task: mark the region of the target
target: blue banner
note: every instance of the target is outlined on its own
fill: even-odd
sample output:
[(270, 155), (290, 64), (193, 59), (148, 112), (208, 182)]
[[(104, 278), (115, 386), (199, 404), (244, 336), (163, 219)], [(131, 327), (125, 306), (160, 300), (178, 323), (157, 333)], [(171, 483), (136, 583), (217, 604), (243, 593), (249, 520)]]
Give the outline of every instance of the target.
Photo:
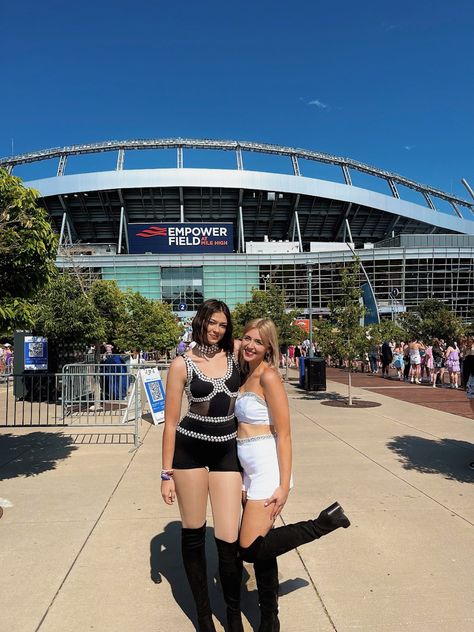
[(233, 252), (233, 223), (154, 223), (150, 224), (128, 224), (129, 254), (142, 254), (148, 252), (159, 254), (164, 253), (214, 253)]
[(46, 338), (39, 336), (25, 336), (24, 341), (24, 370), (48, 370), (48, 344)]
[(366, 326), (372, 324), (378, 324), (380, 320), (378, 309), (374, 293), (372, 288), (369, 283), (364, 283), (361, 287), (363, 304), (366, 309), (366, 312), (364, 316), (364, 321), (363, 325)]

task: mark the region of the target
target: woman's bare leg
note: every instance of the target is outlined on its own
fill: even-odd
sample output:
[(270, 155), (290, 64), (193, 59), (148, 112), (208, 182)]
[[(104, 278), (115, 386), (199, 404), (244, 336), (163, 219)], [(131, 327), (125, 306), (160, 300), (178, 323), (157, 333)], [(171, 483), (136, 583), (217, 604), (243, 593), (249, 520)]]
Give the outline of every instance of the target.
[(235, 542), (238, 538), (241, 510), (241, 500), (242, 478), (240, 472), (211, 472), (209, 475), (209, 491), (213, 516), (215, 536), (219, 539), (228, 542)]
[(206, 522), (206, 513), (209, 488), (209, 471), (205, 468), (194, 468), (196, 469), (178, 470), (174, 471), (174, 478), (179, 509), (181, 516), (182, 524), (184, 528), (199, 528)]
[(246, 548), (250, 546), (259, 536), (266, 536), (272, 527), (274, 522), (271, 516), (273, 508), (273, 504), (265, 507), (265, 500), (247, 500), (244, 511), (240, 532), (240, 543), (241, 547)]

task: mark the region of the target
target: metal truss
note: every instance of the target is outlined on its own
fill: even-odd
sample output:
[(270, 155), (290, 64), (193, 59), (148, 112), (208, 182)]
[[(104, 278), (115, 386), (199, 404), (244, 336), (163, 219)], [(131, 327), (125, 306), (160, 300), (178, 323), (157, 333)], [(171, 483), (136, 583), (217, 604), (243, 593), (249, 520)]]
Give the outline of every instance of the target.
[[(271, 144), (243, 141), (173, 138), (170, 139), (140, 139), (102, 142), (89, 144), (75, 145), (38, 151), (0, 159), (0, 166), (10, 171), (17, 165), (59, 157), (60, 161), (58, 175), (63, 175), (67, 157), (73, 155), (115, 151), (157, 149), (177, 149), (177, 164), (179, 168), (183, 166), (183, 149), (202, 149), (236, 151), (237, 157), (237, 169), (243, 169), (242, 151), (287, 156), (291, 157), (294, 175), (299, 175), (298, 159), (309, 160), (333, 165), (341, 167), (346, 184), (351, 185), (349, 169), (353, 169), (387, 181), (393, 196), (399, 197), (395, 184), (399, 184), (419, 192), (428, 200), (431, 195), (449, 202), (458, 214), (457, 204), (467, 208), (474, 214), (474, 203), (404, 177), (396, 173), (371, 166), (349, 158), (336, 156), (325, 153)], [(119, 153), (118, 168), (123, 168), (123, 154)]]

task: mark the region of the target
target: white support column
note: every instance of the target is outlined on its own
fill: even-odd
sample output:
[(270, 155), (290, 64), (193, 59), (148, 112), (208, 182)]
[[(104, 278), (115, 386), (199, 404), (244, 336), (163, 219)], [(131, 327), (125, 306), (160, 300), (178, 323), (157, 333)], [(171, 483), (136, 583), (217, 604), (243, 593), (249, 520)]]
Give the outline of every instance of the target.
[(238, 170), (242, 170), (244, 169), (243, 164), (243, 159), (242, 152), (240, 147), (237, 147), (236, 152), (237, 168)]
[(390, 178), (388, 178), (387, 181), (391, 190), (392, 193), (395, 198), (400, 199), (400, 196), (395, 184), (395, 182)]
[(57, 176), (61, 176), (64, 175), (67, 160), (67, 156), (66, 154), (62, 154), (59, 160), (57, 172)]
[(455, 202), (451, 201), (450, 202), (451, 205), (458, 217), (462, 219), (463, 217), (462, 213), (460, 211)]
[(347, 165), (342, 165), (342, 169), (344, 180), (346, 185), (352, 185), (352, 181), (349, 169), (348, 169)]
[(14, 166), (10, 164), (5, 167), (5, 168), (8, 174), (11, 175), (13, 171)]
[(246, 247), (245, 240), (244, 228), (243, 219), (243, 210), (241, 205), (239, 205), (239, 232), (241, 252), (245, 252)]
[(58, 252), (60, 251), (59, 250), (63, 244), (64, 235), (67, 218), (67, 215), (65, 211), (63, 214), (61, 226), (59, 239), (58, 244)]
[(124, 161), (125, 153), (124, 149), (119, 149), (118, 151), (116, 169), (117, 171), (122, 170), (123, 170), (124, 166)]
[(301, 175), (299, 165), (298, 159), (296, 155), (292, 154), (291, 157), (292, 164), (293, 170), (295, 176), (299, 176)]
[(183, 149), (182, 147), (178, 147), (177, 150), (177, 168), (183, 168)]
[(435, 207), (433, 202), (430, 196), (427, 192), (423, 192), (423, 195), (428, 205), (433, 211), (437, 211), (436, 207)]
[(303, 252), (303, 248), (302, 239), (299, 221), (298, 212), (296, 209), (294, 215), (295, 219), (295, 223), (298, 237), (299, 247), (299, 252)]
[(122, 238), (124, 223), (124, 215), (125, 215), (124, 211), (124, 207), (122, 205), (120, 213), (119, 235), (117, 254), (121, 255), (122, 243)]

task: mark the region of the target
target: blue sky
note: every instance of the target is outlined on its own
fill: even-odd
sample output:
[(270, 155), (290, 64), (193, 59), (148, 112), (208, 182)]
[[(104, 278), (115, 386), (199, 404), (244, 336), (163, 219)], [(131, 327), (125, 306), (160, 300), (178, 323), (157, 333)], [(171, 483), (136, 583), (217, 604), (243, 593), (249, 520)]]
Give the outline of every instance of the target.
[[(469, 0), (406, 2), (286, 2), (259, 0), (230, 3), (210, 1), (173, 3), (160, 1), (124, 0), (71, 3), (53, 0), (2, 3), (0, 46), (2, 69), (0, 108), (0, 156), (15, 154), (52, 147), (114, 139), (182, 137), (252, 140), (286, 145), (347, 156), (469, 198), (459, 179), (464, 176), (474, 188), (474, 90), (472, 78), (474, 25), (474, 6)], [(266, 166), (249, 158), (246, 165)]]

